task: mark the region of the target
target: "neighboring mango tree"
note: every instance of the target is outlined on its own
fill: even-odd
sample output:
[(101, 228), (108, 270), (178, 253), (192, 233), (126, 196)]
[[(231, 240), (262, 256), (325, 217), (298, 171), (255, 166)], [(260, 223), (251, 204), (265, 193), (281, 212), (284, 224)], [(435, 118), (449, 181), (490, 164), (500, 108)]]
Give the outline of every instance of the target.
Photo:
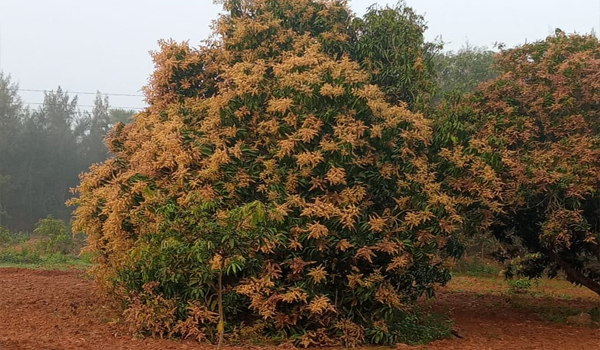
[[(508, 273), (536, 277), (546, 274), (552, 278), (562, 271), (568, 280), (600, 294), (600, 44), (595, 36), (587, 35), (568, 35), (557, 29), (556, 34), (545, 40), (502, 51), (497, 58), (498, 78), (482, 85), (471, 95), (461, 101), (448, 103), (438, 111), (435, 141), (443, 162), (445, 180), (453, 189), (501, 206), (503, 214), (493, 216), (492, 232), (504, 243), (523, 247), (527, 253), (515, 257), (508, 254), (504, 258), (515, 258)], [(474, 174), (482, 174), (481, 169), (487, 169), (485, 178)]]
[(93, 167), (81, 178), (75, 212), (74, 231), (87, 233), (95, 264), (94, 271), (102, 287), (126, 303), (125, 316), (134, 331), (214, 340), (223, 338), (223, 332), (292, 340), (301, 345), (330, 345), (389, 344), (409, 340), (402, 328), (411, 317), (412, 304), (422, 293), (433, 294), (435, 286), (446, 283), (450, 277), (445, 261), (463, 251), (454, 237), (465, 225), (461, 210), (474, 202), (469, 197), (448, 195), (427, 155), (433, 132), (425, 116), (411, 112), (403, 101), (392, 105), (383, 91), (371, 82), (374, 76), (350, 58), (352, 14), (343, 2), (298, 0), (223, 0), (226, 13), (215, 24), (215, 39), (194, 50), (187, 45), (164, 41), (154, 57), (156, 68), (146, 92), (150, 107), (135, 116), (132, 124), (117, 124), (106, 140), (114, 157)]

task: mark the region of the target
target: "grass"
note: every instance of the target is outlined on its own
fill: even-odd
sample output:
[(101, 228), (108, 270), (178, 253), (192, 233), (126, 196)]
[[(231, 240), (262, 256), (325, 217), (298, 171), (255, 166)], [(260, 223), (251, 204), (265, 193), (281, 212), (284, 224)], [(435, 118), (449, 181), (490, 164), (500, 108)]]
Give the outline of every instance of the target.
[[(562, 278), (548, 279), (533, 279), (522, 278), (506, 280), (502, 275), (502, 267), (492, 262), (475, 258), (458, 262), (452, 270), (452, 279), (448, 286), (451, 292), (460, 293), (473, 293), (479, 297), (484, 297), (488, 295), (494, 295), (500, 297), (515, 309), (534, 314), (541, 319), (557, 323), (566, 323), (568, 317), (578, 315), (583, 312), (588, 313), (595, 319), (600, 317), (600, 300), (596, 294), (585, 288), (575, 286)], [(596, 307), (590, 309), (590, 301), (597, 302)]]
[(508, 289), (509, 293), (514, 294), (528, 294), (533, 286), (540, 281), (536, 279), (534, 280), (527, 278), (520, 278), (516, 279), (510, 279), (505, 281), (508, 285)]
[(427, 344), (435, 340), (450, 338), (453, 321), (449, 320), (445, 315), (434, 313), (422, 313), (413, 315), (414, 319), (410, 320), (410, 317), (399, 325), (398, 342), (414, 346), (419, 345)]
[(496, 263), (492, 261), (489, 261), (478, 258), (474, 258), (470, 259), (463, 259), (457, 262), (455, 266), (453, 267), (452, 272), (453, 275), (476, 276), (482, 276), (486, 277), (493, 276), (498, 276), (501, 271), (501, 267)]
[[(529, 287), (527, 287), (525, 293), (519, 293), (531, 297), (535, 297), (539, 298), (546, 297), (566, 301), (581, 299), (585, 299), (598, 300), (598, 295), (586, 288), (582, 287), (578, 287), (561, 278), (549, 279), (544, 278), (536, 280), (532, 280)], [(505, 295), (520, 294), (510, 292), (510, 285), (516, 283), (499, 276), (479, 276), (475, 277), (466, 275), (453, 275), (452, 279), (448, 286), (453, 291), (470, 292), (488, 294)], [(523, 284), (519, 281), (518, 284)]]
[(90, 262), (80, 258), (76, 257), (69, 257), (68, 259), (60, 261), (54, 261), (52, 258), (48, 259), (42, 259), (41, 261), (34, 263), (12, 262), (0, 262), (0, 268), (13, 267), (36, 269), (63, 270), (74, 269), (86, 269), (92, 266)]
[[(595, 315), (596, 310), (600, 309), (600, 300), (596, 294), (585, 288), (575, 286), (565, 280), (560, 279), (516, 280), (506, 280), (502, 277), (496, 276), (480, 276), (476, 277), (464, 275), (453, 277), (452, 281), (447, 285), (451, 292), (460, 293), (474, 293), (478, 296), (494, 295), (500, 297), (513, 308), (527, 313), (534, 314), (541, 319), (557, 323), (566, 323), (568, 317), (578, 315), (582, 313), (590, 313), (594, 318), (599, 317)], [(589, 307), (595, 303), (597, 306), (593, 308)]]
[(31, 233), (19, 232), (13, 232), (4, 227), (0, 226), (0, 267), (18, 267), (52, 269), (79, 268), (86, 268), (91, 266), (90, 256), (78, 254), (85, 241), (82, 234), (72, 236), (67, 225), (62, 221), (49, 216), (37, 222), (35, 230)]
[(585, 308), (579, 307), (575, 305), (556, 303), (556, 301), (550, 298), (538, 297), (519, 297), (515, 296), (507, 299), (507, 300), (511, 306), (517, 309), (532, 313), (544, 320), (557, 323), (566, 323), (567, 317), (579, 315), (584, 312), (589, 312), (590, 310)]
[(12, 267), (32, 269), (47, 270), (65, 270), (76, 269), (85, 270), (91, 267), (92, 265), (86, 262), (79, 259), (74, 258), (68, 260), (64, 262), (53, 262), (43, 261), (39, 263), (0, 263), (0, 268), (7, 268)]
[(0, 248), (0, 267), (17, 267), (39, 269), (71, 269), (69, 268), (85, 269), (91, 266), (90, 255), (80, 255), (73, 253), (49, 252), (40, 248), (36, 241), (27, 241), (25, 242), (11, 245)]

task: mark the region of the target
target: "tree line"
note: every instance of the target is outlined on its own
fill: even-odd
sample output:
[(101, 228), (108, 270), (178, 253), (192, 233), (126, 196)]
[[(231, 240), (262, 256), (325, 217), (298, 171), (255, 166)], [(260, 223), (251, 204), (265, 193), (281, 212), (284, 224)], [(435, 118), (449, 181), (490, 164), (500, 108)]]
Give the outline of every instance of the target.
[(98, 93), (94, 102), (94, 107), (91, 111), (79, 110), (77, 96), (73, 96), (59, 87), (54, 91), (45, 92), (43, 102), (37, 109), (32, 109), (25, 105), (19, 94), (18, 84), (14, 83), (9, 75), (0, 72), (0, 226), (4, 226), (14, 231), (24, 231), (31, 232), (37, 221), (49, 215), (67, 222), (70, 220), (70, 210), (64, 203), (72, 196), (70, 189), (77, 185), (79, 174), (88, 169), (91, 164), (104, 161), (109, 156), (103, 140), (107, 132), (117, 121), (128, 122), (134, 111), (110, 108), (108, 97)]

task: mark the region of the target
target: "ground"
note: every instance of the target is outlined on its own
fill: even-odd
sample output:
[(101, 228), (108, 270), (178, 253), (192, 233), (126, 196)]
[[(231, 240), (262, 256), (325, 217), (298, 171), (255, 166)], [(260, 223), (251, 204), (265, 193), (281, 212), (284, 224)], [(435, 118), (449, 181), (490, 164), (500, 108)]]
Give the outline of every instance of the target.
[[(598, 296), (584, 289), (574, 287), (563, 281), (543, 281), (530, 287), (527, 294), (517, 294), (509, 293), (505, 282), (499, 277), (480, 277), (459, 276), (454, 278), (450, 285), (440, 290), (437, 299), (422, 302), (424, 308), (447, 314), (455, 321), (455, 328), (462, 337), (437, 341), (431, 344), (412, 347), (401, 345), (397, 348), (437, 350), (442, 349), (503, 349), (600, 349), (600, 328), (574, 327), (564, 323), (567, 317), (600, 305)], [(107, 304), (96, 296), (93, 282), (80, 270), (57, 271), (16, 268), (0, 268), (0, 350), (17, 350), (34, 349), (38, 350), (99, 349), (105, 350), (120, 349), (214, 349), (191, 341), (177, 341), (154, 339), (138, 339), (124, 333), (116, 322), (117, 316)], [(229, 346), (228, 350), (237, 349)]]

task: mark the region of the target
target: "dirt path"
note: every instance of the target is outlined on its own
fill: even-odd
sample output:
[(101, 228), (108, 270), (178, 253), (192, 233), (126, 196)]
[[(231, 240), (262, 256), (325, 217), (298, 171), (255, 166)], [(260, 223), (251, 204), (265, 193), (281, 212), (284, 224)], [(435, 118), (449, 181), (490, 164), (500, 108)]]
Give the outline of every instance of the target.
[[(92, 349), (110, 350), (117, 349), (212, 349), (212, 347), (193, 342), (152, 339), (135, 339), (120, 332), (118, 327), (109, 325), (113, 316), (108, 308), (98, 305), (98, 299), (95, 295), (92, 281), (85, 279), (80, 271), (52, 271), (11, 268), (1, 268), (0, 273), (0, 350), (33, 349), (37, 350)], [(504, 350), (521, 349), (600, 349), (600, 330), (574, 327), (542, 320), (539, 315), (515, 307), (514, 303), (502, 295), (445, 289), (441, 291), (437, 300), (428, 305), (435, 310), (448, 313), (455, 321), (456, 326), (466, 338), (462, 339), (454, 338), (435, 342), (426, 346), (413, 347), (419, 349), (500, 349)], [(576, 307), (592, 307), (598, 303), (591, 299), (582, 298), (573, 300), (556, 300)]]

